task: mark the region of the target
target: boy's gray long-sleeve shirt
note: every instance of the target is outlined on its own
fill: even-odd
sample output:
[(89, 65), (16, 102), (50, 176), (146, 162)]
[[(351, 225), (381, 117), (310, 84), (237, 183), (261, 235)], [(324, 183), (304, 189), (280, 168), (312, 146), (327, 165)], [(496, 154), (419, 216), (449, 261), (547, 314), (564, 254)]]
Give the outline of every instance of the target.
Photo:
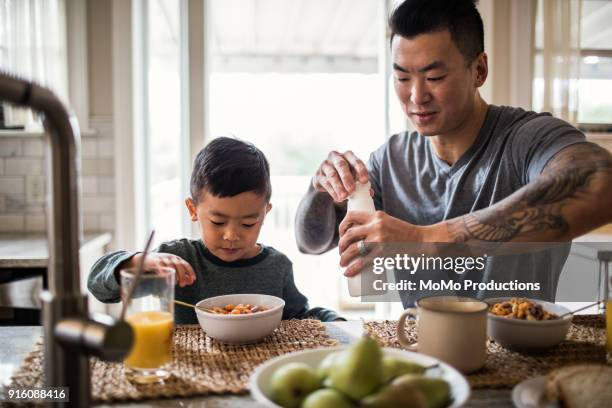
[[(253, 258), (229, 262), (224, 261), (214, 255), (206, 248), (201, 240), (180, 239), (161, 244), (154, 252), (174, 254), (182, 258), (191, 265), (196, 275), (196, 281), (192, 285), (183, 287), (175, 286), (175, 299), (194, 304), (205, 298), (229, 294), (252, 293), (272, 295), (283, 299), (286, 303), (283, 313), (283, 319), (302, 318), (312, 318), (324, 321), (331, 321), (340, 318), (334, 311), (321, 308), (309, 309), (307, 298), (295, 287), (291, 262), (285, 255), (271, 247), (261, 245), (263, 250)], [(120, 301), (120, 285), (115, 276), (115, 270), (125, 261), (134, 256), (137, 252), (116, 251), (104, 255), (92, 267), (88, 280), (88, 290), (99, 300), (106, 303), (115, 303)], [(198, 322), (195, 313), (192, 309), (179, 306), (175, 306), (175, 323), (180, 324), (194, 324)]]

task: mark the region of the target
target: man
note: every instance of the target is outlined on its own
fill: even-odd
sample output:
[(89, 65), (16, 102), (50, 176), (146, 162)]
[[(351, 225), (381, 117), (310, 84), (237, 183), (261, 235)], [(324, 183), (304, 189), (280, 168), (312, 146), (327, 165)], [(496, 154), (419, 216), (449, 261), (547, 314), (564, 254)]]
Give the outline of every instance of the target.
[[(488, 72), (482, 20), (472, 0), (407, 0), (396, 9), (390, 18), (391, 44), (395, 90), (403, 110), (416, 130), (395, 135), (370, 156), (367, 166), (351, 152), (331, 152), (316, 172), (308, 192), (301, 202), (296, 219), (296, 237), (301, 251), (318, 255), (338, 245), (343, 266), (348, 266), (345, 276), (355, 275), (364, 266), (358, 257), (360, 241), (371, 243), (451, 242), (464, 243), (568, 241), (612, 220), (612, 159), (610, 153), (595, 144), (586, 142), (582, 133), (562, 120), (517, 108), (488, 105), (477, 90), (484, 84)], [(503, 264), (490, 258), (485, 271), (476, 277), (485, 282), (498, 278), (543, 281), (542, 290), (529, 296), (554, 300), (558, 278), (569, 248), (558, 249), (504, 259)], [(355, 181), (372, 183), (376, 213), (346, 212), (345, 200), (354, 189)], [(484, 297), (491, 294), (476, 292), (469, 295)], [(411, 304), (414, 299), (403, 297), (404, 305)]]

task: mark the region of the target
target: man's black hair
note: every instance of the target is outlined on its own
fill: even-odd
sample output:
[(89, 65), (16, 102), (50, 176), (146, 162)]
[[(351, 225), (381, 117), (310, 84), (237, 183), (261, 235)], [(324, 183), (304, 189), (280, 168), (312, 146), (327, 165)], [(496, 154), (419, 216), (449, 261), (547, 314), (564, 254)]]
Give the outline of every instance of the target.
[(271, 186), (269, 166), (267, 159), (261, 151), (252, 144), (234, 138), (220, 137), (214, 139), (198, 153), (195, 159), (190, 184), (191, 197), (197, 204), (204, 189), (214, 196), (219, 197), (232, 197), (241, 193), (252, 191), (265, 197), (267, 202), (271, 196)]
[(452, 39), (468, 64), (474, 61), (484, 50), (484, 36), (483, 21), (476, 7), (477, 0), (406, 0), (394, 10), (389, 19), (389, 25), (391, 32), (391, 42), (396, 34), (409, 40), (418, 35), (445, 30), (449, 30)]

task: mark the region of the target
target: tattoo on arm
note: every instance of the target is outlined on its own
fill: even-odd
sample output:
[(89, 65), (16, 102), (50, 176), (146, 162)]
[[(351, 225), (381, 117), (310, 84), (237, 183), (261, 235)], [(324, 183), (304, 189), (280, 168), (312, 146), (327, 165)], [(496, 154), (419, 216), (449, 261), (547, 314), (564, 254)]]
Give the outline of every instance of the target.
[(539, 178), (493, 206), (461, 217), (451, 223), (449, 230), (453, 239), (457, 242), (472, 240), (503, 242), (512, 240), (521, 235), (542, 232), (551, 232), (558, 236), (562, 236), (568, 232), (571, 223), (562, 215), (562, 209), (573, 200), (593, 200), (593, 181), (603, 178), (612, 181), (612, 160), (609, 152), (592, 143), (579, 143), (565, 148), (555, 155), (544, 168)]

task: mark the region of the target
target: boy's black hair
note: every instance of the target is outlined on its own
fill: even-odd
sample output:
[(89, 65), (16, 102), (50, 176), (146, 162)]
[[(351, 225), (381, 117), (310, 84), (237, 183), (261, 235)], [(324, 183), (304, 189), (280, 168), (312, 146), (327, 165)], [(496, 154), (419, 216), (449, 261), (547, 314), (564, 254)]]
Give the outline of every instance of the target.
[(476, 7), (477, 0), (406, 0), (394, 10), (389, 19), (389, 27), (391, 31), (391, 42), (395, 34), (410, 39), (420, 34), (428, 33), (445, 30), (449, 30), (452, 39), (464, 57), (466, 63), (471, 64), (484, 50), (484, 36), (483, 21)]
[(197, 204), (204, 189), (214, 196), (219, 197), (232, 197), (241, 193), (251, 191), (264, 196), (268, 202), (271, 196), (271, 186), (269, 166), (267, 159), (261, 151), (252, 144), (234, 138), (220, 137), (214, 139), (198, 153), (195, 159), (190, 184), (191, 197)]

